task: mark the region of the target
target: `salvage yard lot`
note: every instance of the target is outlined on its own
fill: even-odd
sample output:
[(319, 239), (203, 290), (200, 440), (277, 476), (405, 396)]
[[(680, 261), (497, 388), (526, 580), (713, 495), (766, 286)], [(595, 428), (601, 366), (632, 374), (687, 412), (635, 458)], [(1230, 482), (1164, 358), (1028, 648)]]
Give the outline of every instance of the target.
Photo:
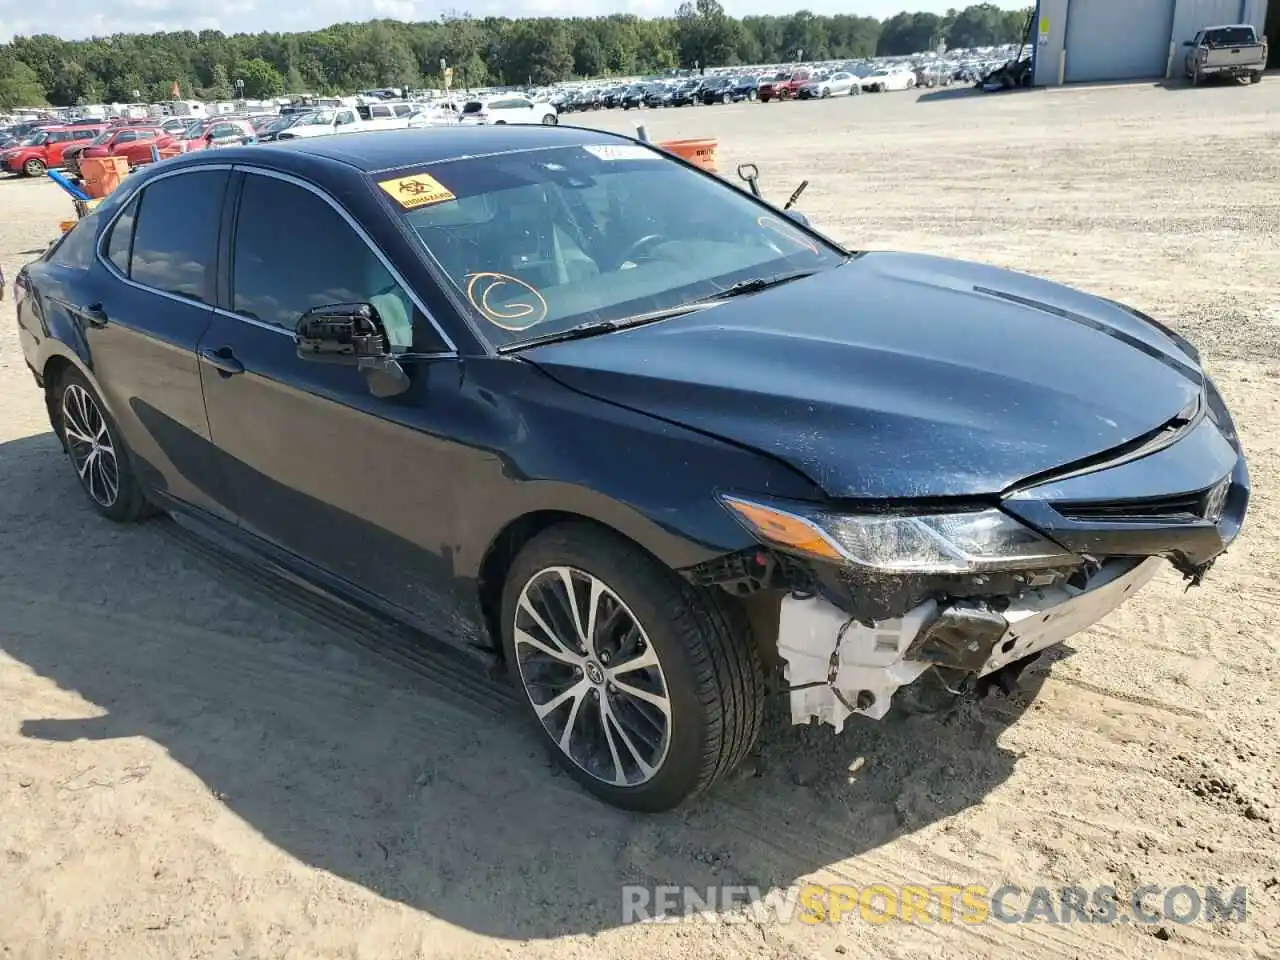
[[(927, 717), (852, 725), (844, 734), (774, 727), (745, 771), (684, 811), (646, 819), (599, 806), (553, 770), (499, 687), (432, 672), (430, 658), (401, 643), (249, 582), (165, 521), (121, 529), (93, 516), (55, 444), (14, 335), (12, 302), (0, 303), (0, 941), (13, 957), (644, 957), (1221, 957), (1280, 956), (1280, 518), (1275, 503), (1280, 440), (1280, 80), (1258, 86), (1179, 90), (1141, 85), (967, 97), (955, 91), (570, 117), (620, 130), (643, 121), (654, 139), (716, 136), (725, 173), (742, 161), (758, 163), (766, 196), (782, 201), (802, 178), (811, 182), (799, 205), (819, 227), (853, 248), (894, 248), (987, 260), (1124, 300), (1166, 321), (1199, 345), (1237, 418), (1253, 471), (1254, 502), (1246, 533), (1200, 588), (1185, 592), (1173, 573), (1031, 672), (1018, 698), (987, 701), (941, 724)], [(1247, 921), (1209, 925), (874, 925), (850, 915), (841, 924), (622, 926), (622, 884), (785, 887), (802, 880), (831, 884), (1113, 885), (1125, 896), (1138, 884), (1249, 887)], [(0, 261), (9, 277), (47, 242), (72, 205), (51, 183), (0, 181)]]

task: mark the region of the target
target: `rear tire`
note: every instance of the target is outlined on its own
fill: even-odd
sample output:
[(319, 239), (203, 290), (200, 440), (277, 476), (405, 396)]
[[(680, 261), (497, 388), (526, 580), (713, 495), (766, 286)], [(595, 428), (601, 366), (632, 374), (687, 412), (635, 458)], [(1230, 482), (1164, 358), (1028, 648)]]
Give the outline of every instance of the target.
[(554, 126), (558, 124), (558, 118), (556, 114), (545, 114), (541, 121), (542, 125), (550, 126)]
[(1256, 71), (1251, 74), (1250, 79), (1251, 83), (1256, 84), (1261, 83), (1263, 79), (1263, 75), (1262, 71)]
[(501, 638), (511, 676), (555, 757), (567, 773), (598, 798), (624, 809), (652, 812), (668, 810), (710, 787), (742, 761), (760, 733), (764, 703), (763, 670), (747, 621), (726, 595), (696, 588), (615, 533), (586, 523), (569, 523), (545, 531), (522, 548), (508, 573), (502, 597)]
[(139, 521), (152, 512), (135, 474), (130, 456), (119, 430), (93, 386), (77, 369), (68, 368), (51, 388), (58, 419), (58, 432), (82, 486), (95, 510), (108, 519), (123, 523)]

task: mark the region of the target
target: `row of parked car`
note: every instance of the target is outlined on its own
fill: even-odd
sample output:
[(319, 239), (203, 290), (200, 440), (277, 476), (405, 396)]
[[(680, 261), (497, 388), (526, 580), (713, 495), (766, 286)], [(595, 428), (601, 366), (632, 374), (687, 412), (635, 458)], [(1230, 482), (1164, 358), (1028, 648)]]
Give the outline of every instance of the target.
[(837, 96), (910, 89), (917, 86), (948, 85), (952, 80), (951, 74), (920, 70), (907, 65), (880, 65), (852, 62), (829, 68), (804, 66), (764, 73), (727, 74), (723, 73), (679, 79), (655, 79), (607, 87), (588, 87), (563, 91), (550, 99), (560, 112), (620, 108), (624, 109), (670, 107), (800, 99), (821, 99)]
[(132, 168), (163, 158), (210, 147), (308, 138), (333, 134), (458, 124), (466, 125), (538, 124), (552, 126), (558, 122), (558, 111), (550, 102), (518, 94), (505, 94), (429, 103), (402, 101), (330, 106), (304, 102), (279, 114), (203, 118), (181, 117), (101, 120), (39, 121), (0, 131), (0, 171), (34, 178), (59, 167), (77, 175), (81, 157), (123, 156)]
[(97, 119), (76, 120), (64, 123), (40, 122), (22, 125), (9, 131), (0, 142), (0, 170), (11, 174), (32, 177), (43, 176), (48, 170), (61, 168), (78, 175), (80, 162), (84, 158), (116, 156), (124, 158), (131, 168), (149, 163), (156, 157), (165, 157), (215, 146), (250, 143), (256, 139), (258, 118), (239, 117), (193, 118), (154, 118), (105, 120)]

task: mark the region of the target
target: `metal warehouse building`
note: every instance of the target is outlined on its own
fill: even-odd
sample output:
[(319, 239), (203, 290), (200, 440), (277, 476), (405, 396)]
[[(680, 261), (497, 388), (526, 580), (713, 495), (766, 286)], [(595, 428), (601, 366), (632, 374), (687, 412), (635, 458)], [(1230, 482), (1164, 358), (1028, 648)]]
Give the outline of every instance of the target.
[(1207, 26), (1241, 23), (1253, 24), (1261, 33), (1266, 25), (1268, 0), (1038, 0), (1033, 29), (1035, 86), (1050, 86), (1066, 83), (1178, 77), (1182, 71), (1184, 41), (1191, 40), (1199, 30)]

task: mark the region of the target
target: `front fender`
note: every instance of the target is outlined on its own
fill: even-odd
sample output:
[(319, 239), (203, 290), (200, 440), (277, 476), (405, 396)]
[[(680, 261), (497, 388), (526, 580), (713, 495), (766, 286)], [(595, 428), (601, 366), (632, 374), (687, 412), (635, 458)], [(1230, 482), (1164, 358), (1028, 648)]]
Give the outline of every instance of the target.
[(628, 537), (671, 569), (682, 569), (757, 543), (717, 499), (717, 493), (731, 489), (813, 501), (824, 499), (820, 490), (792, 468), (759, 452), (583, 394), (561, 384), (530, 363), (496, 358), (468, 362), (468, 388), (480, 396), (504, 399), (504, 409), (494, 412), (494, 422), (506, 422), (491, 447), (492, 465), (472, 471), (469, 488), (460, 498), (456, 531), (455, 571), (464, 577), (477, 576), (490, 549), (512, 525), (537, 514), (563, 514), (589, 519)]

